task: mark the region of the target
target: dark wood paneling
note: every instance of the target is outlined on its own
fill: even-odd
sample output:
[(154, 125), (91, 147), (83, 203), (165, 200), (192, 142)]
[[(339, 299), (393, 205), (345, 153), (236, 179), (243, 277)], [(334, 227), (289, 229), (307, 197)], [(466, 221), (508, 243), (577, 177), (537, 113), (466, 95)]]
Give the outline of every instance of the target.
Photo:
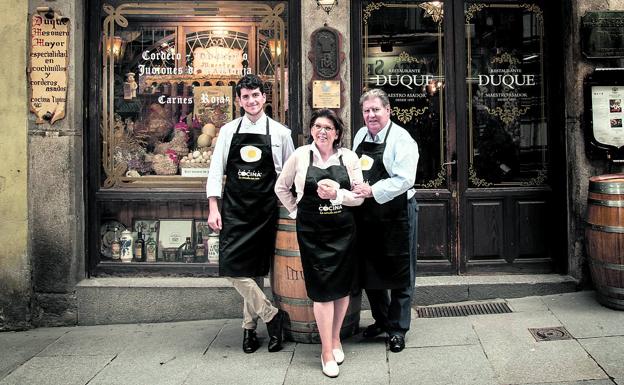
[(547, 201), (539, 200), (535, 201), (516, 201), (516, 210), (518, 221), (518, 239), (519, 257), (542, 257), (546, 254), (547, 250), (546, 246), (550, 227), (547, 215), (548, 211)]
[(450, 262), (452, 258), (449, 239), (450, 239), (449, 207), (448, 202), (419, 201), (418, 259), (421, 261), (429, 260), (446, 261)]
[(504, 237), (504, 231), (503, 214), (504, 210), (502, 201), (469, 201), (469, 214), (471, 218), (471, 239), (467, 240), (470, 245), (468, 252), (468, 260), (479, 259), (494, 259), (503, 257)]

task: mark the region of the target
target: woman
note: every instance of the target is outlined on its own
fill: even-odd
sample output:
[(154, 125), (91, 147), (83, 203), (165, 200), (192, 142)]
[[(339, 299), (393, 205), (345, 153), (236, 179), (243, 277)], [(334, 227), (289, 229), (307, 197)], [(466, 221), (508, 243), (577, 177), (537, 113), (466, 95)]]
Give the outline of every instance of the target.
[[(313, 300), (313, 308), (322, 344), (321, 360), (323, 373), (331, 378), (339, 375), (338, 365), (345, 361), (340, 340), (340, 331), (349, 303), (349, 295), (352, 288), (356, 270), (353, 248), (355, 237), (354, 219), (351, 211), (347, 206), (356, 206), (362, 204), (364, 198), (356, 198), (350, 190), (353, 184), (363, 182), (362, 173), (357, 155), (349, 149), (340, 147), (344, 126), (341, 119), (332, 110), (322, 109), (314, 112), (311, 119), (310, 128), (314, 143), (298, 148), (285, 164), (275, 186), (275, 192), (292, 217), (296, 217), (297, 234), (308, 297)], [(296, 198), (290, 191), (294, 183), (296, 191)]]

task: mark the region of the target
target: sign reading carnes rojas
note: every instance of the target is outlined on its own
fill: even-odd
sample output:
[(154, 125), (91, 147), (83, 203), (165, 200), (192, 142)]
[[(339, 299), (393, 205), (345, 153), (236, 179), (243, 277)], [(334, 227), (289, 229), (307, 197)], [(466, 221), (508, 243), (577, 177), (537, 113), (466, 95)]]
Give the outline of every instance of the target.
[(51, 124), (65, 116), (65, 110), (67, 94), (67, 78), (69, 31), (69, 18), (65, 17), (46, 8), (43, 12), (38, 12), (33, 15), (31, 21), (31, 43), (29, 72), (30, 110), (36, 114), (36, 123), (41, 124), (47, 121)]

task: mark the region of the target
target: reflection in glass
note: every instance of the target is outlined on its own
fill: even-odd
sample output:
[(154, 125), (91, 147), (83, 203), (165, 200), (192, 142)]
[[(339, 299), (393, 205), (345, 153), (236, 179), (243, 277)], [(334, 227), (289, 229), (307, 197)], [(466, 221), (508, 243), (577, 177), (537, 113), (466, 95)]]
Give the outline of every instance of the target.
[(423, 188), (438, 188), (445, 185), (445, 171), (441, 165), (445, 157), (445, 147), (443, 113), (444, 86), (442, 25), (443, 21), (442, 2), (437, 1), (424, 3), (418, 3), (402, 1), (382, 2), (364, 1), (363, 6), (364, 58), (364, 81), (363, 88), (380, 88), (387, 92), (390, 99), (393, 122), (402, 126), (414, 137), (418, 144), (420, 154), (416, 185)]
[(485, 187), (508, 184), (533, 185), (543, 184), (546, 179), (548, 149), (543, 74), (543, 45), (542, 12), (537, 6), (528, 4), (516, 5), (497, 5), (473, 4), (466, 7), (466, 25), (468, 64), (468, 110), (470, 145), (470, 182), (472, 187)]

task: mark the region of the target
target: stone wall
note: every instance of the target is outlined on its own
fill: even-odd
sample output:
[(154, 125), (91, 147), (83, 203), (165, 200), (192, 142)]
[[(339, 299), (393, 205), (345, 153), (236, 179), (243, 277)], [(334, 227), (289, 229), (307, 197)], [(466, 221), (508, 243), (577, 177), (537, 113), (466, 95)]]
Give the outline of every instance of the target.
[[(607, 173), (607, 166), (605, 161), (592, 161), (587, 158), (586, 153), (584, 134), (585, 127), (583, 81), (595, 68), (624, 67), (624, 60), (614, 60), (610, 59), (600, 60), (584, 58), (581, 52), (580, 33), (580, 26), (581, 18), (586, 12), (591, 11), (624, 10), (624, 0), (567, 0), (562, 7), (564, 26), (562, 33), (564, 40), (564, 54), (565, 72), (564, 87), (566, 144), (568, 176), (567, 185), (568, 214), (570, 225), (568, 229), (568, 273), (574, 277), (584, 280), (589, 279), (586, 260), (585, 247), (585, 219), (587, 204), (587, 198), (588, 180), (590, 176), (603, 174)], [(612, 172), (622, 172), (622, 167), (614, 167)]]
[(84, 2), (75, 0), (59, 0), (54, 2), (44, 1), (30, 1), (30, 14), (38, 7), (47, 6), (69, 18), (71, 23), (70, 29), (67, 103), (65, 117), (53, 124), (35, 124), (34, 114), (30, 114), (28, 120), (29, 170), (29, 200), (32, 278), (34, 292), (32, 321), (35, 326), (46, 326), (76, 324), (75, 284), (85, 276), (85, 245), (83, 189), (83, 120), (84, 101), (83, 97), (84, 39)]
[(350, 148), (351, 144), (351, 133), (353, 129), (350, 125), (351, 115), (350, 104), (351, 96), (350, 83), (351, 79), (350, 62), (350, 32), (351, 6), (350, 1), (340, 1), (329, 14), (318, 8), (315, 1), (301, 1), (302, 35), (301, 49), (302, 77), (302, 97), (303, 109), (302, 118), (304, 136), (309, 136), (308, 124), (312, 113), (312, 107), (308, 102), (311, 98), (311, 82), (313, 71), (313, 63), (308, 59), (308, 55), (311, 50), (311, 36), (314, 31), (326, 25), (338, 31), (342, 39), (342, 51), (345, 55), (345, 59), (342, 63), (339, 71), (344, 87), (342, 98), (343, 105), (340, 114), (346, 128), (343, 138), (343, 146)]
[(32, 294), (30, 281), (31, 269), (28, 257), (28, 187), (27, 115), (26, 58), (27, 26), (24, 22), (28, 11), (27, 4), (20, 0), (5, 0), (0, 3), (0, 32), (7, 43), (4, 54), (0, 56), (0, 94), (4, 96), (0, 106), (0, 122), (2, 126), (0, 141), (0, 158), (2, 162), (0, 169), (0, 331), (27, 328), (30, 323), (30, 310)]

